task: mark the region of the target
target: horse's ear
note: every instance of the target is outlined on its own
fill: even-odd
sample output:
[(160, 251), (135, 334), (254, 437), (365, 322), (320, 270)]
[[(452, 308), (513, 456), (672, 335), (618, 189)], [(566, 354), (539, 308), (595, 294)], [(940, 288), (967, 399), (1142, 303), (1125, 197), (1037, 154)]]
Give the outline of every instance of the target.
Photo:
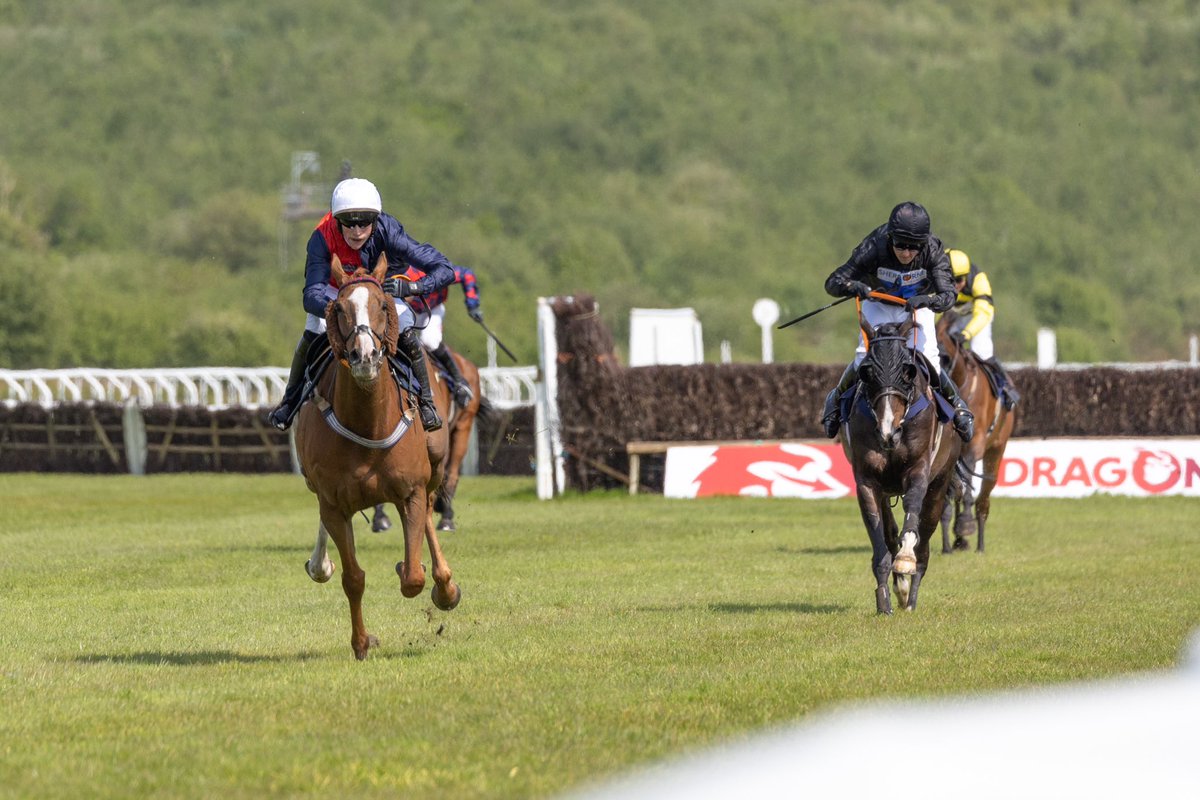
[(340, 259), (337, 255), (333, 255), (331, 262), (331, 273), (337, 286), (342, 286), (346, 281), (347, 277)]
[(382, 283), (386, 276), (388, 265), (387, 257), (385, 252), (381, 252), (374, 268), (372, 275), (378, 282)]
[(916, 323), (914, 316), (910, 315), (904, 321), (901, 325), (898, 332), (900, 336), (907, 336), (913, 329)]

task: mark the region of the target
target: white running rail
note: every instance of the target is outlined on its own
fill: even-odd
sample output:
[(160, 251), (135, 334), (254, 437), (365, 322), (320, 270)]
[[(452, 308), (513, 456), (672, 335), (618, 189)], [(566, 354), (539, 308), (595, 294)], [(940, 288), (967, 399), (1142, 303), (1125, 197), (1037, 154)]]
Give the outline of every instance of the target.
[[(279, 401), (286, 386), (288, 370), (280, 367), (238, 368), (204, 367), (200, 368), (115, 370), (90, 368), (47, 370), (0, 370), (0, 402), (9, 407), (25, 403), (35, 403), (47, 408), (66, 403), (108, 402), (122, 404), (133, 402), (142, 407), (155, 405), (182, 406), (204, 406), (212, 410), (240, 406), (250, 408), (272, 407)], [(483, 393), (500, 410), (533, 405), (536, 395), (536, 366), (507, 368), (484, 368), (480, 370)]]

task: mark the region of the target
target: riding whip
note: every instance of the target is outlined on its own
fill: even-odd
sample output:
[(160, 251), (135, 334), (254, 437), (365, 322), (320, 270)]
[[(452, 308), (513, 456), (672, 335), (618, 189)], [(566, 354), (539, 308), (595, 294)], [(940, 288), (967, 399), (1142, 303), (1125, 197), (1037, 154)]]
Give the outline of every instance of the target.
[(478, 319), (476, 320), (488, 335), (494, 340), (501, 350), (515, 362), (517, 362), (517, 358), (515, 356), (491, 330), (482, 319)]
[(809, 312), (778, 326), (777, 329), (783, 329), (823, 311), (833, 307), (854, 298), (853, 294), (841, 298), (829, 304)]

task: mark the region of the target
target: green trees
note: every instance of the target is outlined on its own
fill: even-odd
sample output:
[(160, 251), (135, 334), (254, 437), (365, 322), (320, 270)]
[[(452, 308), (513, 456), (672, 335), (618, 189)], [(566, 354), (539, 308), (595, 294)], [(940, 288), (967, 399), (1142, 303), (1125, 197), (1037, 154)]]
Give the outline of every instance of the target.
[[(1006, 361), (1033, 360), (1039, 325), (1064, 330), (1063, 358), (1181, 358), (1200, 311), (1179, 271), (1200, 244), (1193, 217), (1200, 184), (1200, 39), (1193, 2), (955, 5), (866, 3), (851, 13), (839, 4), (503, 0), (486, 4), (450, 1), (385, 8), (360, 0), (330, 6), (307, 0), (268, 10), (224, 0), (203, 4), (141, 4), (99, 0), (83, 12), (69, 4), (15, 5), (0, 52), (0, 265), (6, 288), (20, 282), (15, 259), (61, 270), (71, 284), (41, 310), (32, 299), (20, 309), (36, 330), (60, 313), (79, 321), (53, 337), (81, 336), (59, 347), (20, 346), (43, 366), (156, 358), (163, 366), (261, 358), (284, 365), (299, 327), (302, 249), (314, 219), (282, 223), (280, 194), (294, 150), (318, 151), (323, 169), (305, 178), (332, 185), (343, 158), (380, 186), (386, 207), (412, 231), (479, 273), (489, 322), (528, 361), (533, 361), (537, 295), (591, 291), (621, 341), (631, 306), (690, 305), (699, 308), (711, 359), (724, 338), (742, 360), (757, 357), (759, 333), (749, 316), (755, 298), (772, 295), (790, 316), (824, 303), (823, 278), (900, 199), (917, 199), (930, 208), (938, 235), (984, 265), (997, 291), (997, 342)], [(832, 313), (776, 337), (777, 359), (844, 361), (855, 329), (849, 314)], [(447, 338), (481, 361), (485, 339), (452, 302)], [(111, 330), (164, 324), (152, 353), (131, 354)]]

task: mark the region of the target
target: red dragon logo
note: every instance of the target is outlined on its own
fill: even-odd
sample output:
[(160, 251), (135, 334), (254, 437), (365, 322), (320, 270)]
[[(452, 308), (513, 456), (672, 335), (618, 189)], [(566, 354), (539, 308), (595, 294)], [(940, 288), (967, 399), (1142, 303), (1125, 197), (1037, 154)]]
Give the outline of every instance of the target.
[(1182, 471), (1179, 461), (1170, 453), (1162, 450), (1139, 450), (1132, 471), (1133, 480), (1142, 489), (1151, 494), (1158, 494), (1172, 487), (1179, 481)]
[(735, 495), (789, 497), (802, 497), (814, 499), (843, 497), (850, 493), (853, 480), (850, 468), (837, 445), (815, 446), (799, 444), (739, 445), (717, 447), (710, 457), (711, 461), (695, 478), (696, 496)]

